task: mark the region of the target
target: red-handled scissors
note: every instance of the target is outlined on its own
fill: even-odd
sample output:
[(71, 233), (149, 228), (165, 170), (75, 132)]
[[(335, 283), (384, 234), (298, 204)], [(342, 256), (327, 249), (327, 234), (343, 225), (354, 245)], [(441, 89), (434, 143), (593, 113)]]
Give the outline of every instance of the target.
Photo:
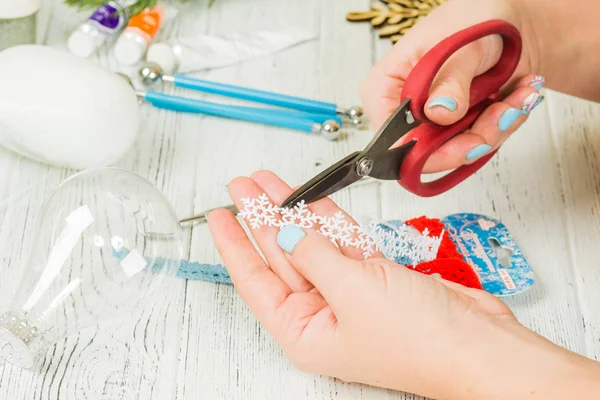
[[(520, 60), (522, 43), (519, 31), (512, 25), (500, 19), (484, 22), (458, 32), (442, 41), (430, 50), (411, 71), (404, 85), (401, 96), (401, 104), (388, 119), (363, 151), (352, 153), (313, 178), (297, 190), (283, 202), (282, 207), (290, 207), (302, 201), (308, 204), (330, 195), (367, 176), (382, 180), (395, 180), (406, 189), (422, 197), (435, 196), (452, 188), (477, 171), (494, 156), (496, 150), (470, 165), (465, 165), (434, 181), (422, 182), (421, 177), (424, 165), (433, 152), (453, 137), (469, 129), (481, 113), (498, 98), (498, 91), (511, 77)], [(440, 126), (430, 121), (424, 113), (424, 107), (429, 96), (430, 88), (439, 70), (448, 58), (462, 47), (481, 38), (496, 34), (503, 38), (503, 52), (497, 64), (485, 73), (474, 78), (471, 85), (469, 110), (465, 117), (450, 126)], [(406, 135), (404, 144), (398, 147), (390, 148)]]

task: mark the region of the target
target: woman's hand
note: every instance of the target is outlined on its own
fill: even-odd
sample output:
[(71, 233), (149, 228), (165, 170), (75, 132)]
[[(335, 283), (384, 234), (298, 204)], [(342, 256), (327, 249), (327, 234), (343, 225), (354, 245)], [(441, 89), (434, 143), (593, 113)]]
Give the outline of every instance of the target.
[[(578, 399), (592, 398), (588, 381), (599, 376), (588, 361), (560, 349), (519, 325), (508, 308), (492, 295), (418, 273), (390, 261), (378, 254), (365, 261), (356, 248), (337, 247), (319, 233), (294, 226), (279, 228), (263, 226), (251, 232), (266, 261), (258, 253), (235, 217), (225, 209), (211, 212), (208, 218), (212, 235), (239, 293), (259, 320), (280, 344), (293, 363), (303, 371), (327, 375), (345, 380), (411, 392), (439, 399), (556, 399), (579, 392)], [(280, 204), (293, 190), (271, 172), (258, 172), (251, 178), (237, 178), (229, 184), (230, 195), (237, 206), (242, 207), (240, 199), (266, 193), (274, 204)], [(341, 210), (329, 198), (310, 204), (310, 210), (321, 216), (330, 216)], [(573, 386), (572, 381), (577, 381), (581, 386)]]
[[(516, 71), (504, 90), (506, 96), (503, 100), (488, 107), (477, 120), (471, 130), (455, 137), (436, 151), (425, 165), (424, 172), (429, 173), (453, 169), (464, 164), (472, 163), (482, 156), (496, 149), (526, 121), (529, 114), (543, 99), (539, 92), (545, 79), (532, 73), (537, 70), (539, 64), (537, 42), (534, 38), (527, 9), (521, 5), (527, 1), (487, 0), (452, 0), (445, 3), (417, 24), (375, 65), (361, 85), (361, 94), (365, 110), (375, 130), (379, 128), (392, 112), (399, 106), (401, 94), (405, 80), (422, 55), (442, 40), (458, 31), (487, 20), (501, 19), (513, 24), (521, 31), (524, 43), (521, 61)], [(425, 113), (429, 119), (441, 125), (449, 125), (464, 117), (469, 108), (469, 93), (472, 79), (493, 67), (502, 54), (502, 39), (498, 36), (488, 36), (464, 47), (452, 56), (441, 69), (431, 88), (429, 98), (425, 106)]]

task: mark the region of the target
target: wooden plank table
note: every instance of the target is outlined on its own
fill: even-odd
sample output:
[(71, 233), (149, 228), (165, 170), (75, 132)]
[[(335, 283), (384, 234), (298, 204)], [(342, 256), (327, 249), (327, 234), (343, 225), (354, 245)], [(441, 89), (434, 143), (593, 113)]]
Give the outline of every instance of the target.
[[(452, 192), (432, 199), (416, 198), (393, 183), (364, 185), (335, 194), (334, 199), (353, 215), (383, 218), (405, 218), (424, 215), (441, 217), (454, 212), (477, 212), (501, 219), (509, 228), (537, 274), (537, 284), (530, 292), (505, 300), (522, 323), (560, 345), (600, 360), (600, 271), (596, 251), (600, 243), (600, 106), (546, 91), (546, 100), (486, 168)], [(303, 399), (415, 399), (419, 397), (298, 373), (286, 359), (277, 344), (257, 322), (231, 286), (195, 281), (173, 280), (166, 285), (160, 301), (127, 321), (110, 321), (71, 336), (54, 346), (35, 370), (26, 371), (10, 366), (0, 366), (0, 399)], [(264, 169), (272, 169), (292, 184), (299, 184), (336, 160), (367, 143), (372, 133), (368, 131), (351, 132), (346, 140), (334, 143), (316, 137), (260, 125), (168, 112), (142, 106), (140, 136), (135, 148), (117, 165), (135, 172), (157, 185), (166, 195), (180, 217), (228, 203), (225, 185), (233, 177)], [(368, 24), (348, 24), (343, 17), (348, 10), (368, 8), (368, 0), (220, 0), (208, 11), (206, 1), (192, 2), (191, 9), (180, 16), (180, 22), (166, 30), (162, 35), (188, 35), (239, 31), (279, 23), (312, 27), (320, 33), (320, 39), (269, 57), (222, 69), (196, 74), (203, 78), (347, 104), (359, 103), (358, 84), (372, 66), (391, 46), (370, 33)], [(35, 217), (44, 198), (65, 178), (74, 172), (34, 162), (0, 149), (0, 254), (1, 260), (0, 305), (7, 308), (29, 251)], [(46, 0), (38, 18), (40, 42), (63, 49), (69, 33), (86, 16), (65, 7), (59, 0)], [(219, 262), (205, 225), (186, 231), (187, 256), (194, 261)], [(93, 59), (108, 68), (119, 70), (109, 51), (104, 49)], [(167, 89), (171, 93), (191, 95), (179, 90)]]

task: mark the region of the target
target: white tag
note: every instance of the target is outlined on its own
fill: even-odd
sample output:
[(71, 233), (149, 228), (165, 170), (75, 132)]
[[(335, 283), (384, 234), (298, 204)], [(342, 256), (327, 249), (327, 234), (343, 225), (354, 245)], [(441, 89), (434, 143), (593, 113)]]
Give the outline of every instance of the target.
[(148, 263), (141, 253), (137, 249), (133, 249), (122, 259), (120, 263), (125, 273), (128, 277), (132, 277), (138, 273), (146, 267)]

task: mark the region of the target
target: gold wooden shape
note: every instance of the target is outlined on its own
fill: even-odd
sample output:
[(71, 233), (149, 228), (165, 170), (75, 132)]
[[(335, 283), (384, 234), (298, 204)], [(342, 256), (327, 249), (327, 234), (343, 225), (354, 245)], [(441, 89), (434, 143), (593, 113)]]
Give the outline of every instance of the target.
[(367, 11), (352, 11), (347, 13), (346, 20), (353, 22), (361, 22), (370, 21), (371, 25), (377, 29), (380, 38), (390, 38), (394, 43), (422, 18), (429, 14), (433, 10), (447, 0), (381, 0), (388, 6), (386, 7), (381, 4), (375, 3), (371, 5), (371, 10)]

